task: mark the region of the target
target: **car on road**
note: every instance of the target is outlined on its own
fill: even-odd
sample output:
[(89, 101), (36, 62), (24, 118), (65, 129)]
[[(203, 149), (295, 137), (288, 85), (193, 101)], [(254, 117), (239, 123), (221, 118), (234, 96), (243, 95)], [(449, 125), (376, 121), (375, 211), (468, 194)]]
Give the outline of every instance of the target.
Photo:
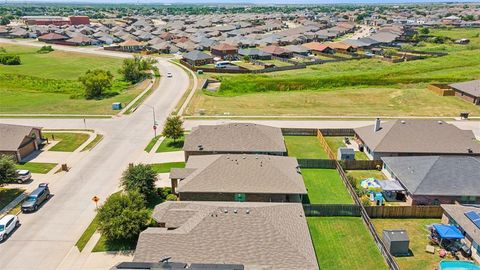
[(167, 75), (168, 79), (169, 78), (173, 77), (172, 73), (170, 72), (168, 72)]
[(6, 215), (0, 219), (0, 242), (1, 242), (7, 238), (20, 224), (18, 217), (15, 215)]
[(50, 191), (48, 187), (48, 184), (44, 183), (41, 183), (33, 192), (29, 194), (27, 198), (24, 202), (21, 207), (22, 212), (25, 213), (34, 211), (38, 210), (38, 207), (44, 202), (50, 198)]
[(28, 170), (16, 170), (16, 177), (17, 183), (22, 183), (31, 179), (31, 172)]

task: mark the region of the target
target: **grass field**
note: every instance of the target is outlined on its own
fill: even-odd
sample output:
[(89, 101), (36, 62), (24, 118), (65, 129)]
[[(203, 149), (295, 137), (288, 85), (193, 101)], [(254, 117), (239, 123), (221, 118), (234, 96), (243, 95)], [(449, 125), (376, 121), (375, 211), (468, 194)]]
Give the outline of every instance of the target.
[(441, 57), (432, 57), (427, 59), (398, 63), (390, 63), (376, 59), (366, 59), (316, 65), (303, 69), (263, 74), (223, 74), (214, 76), (222, 82), (220, 89), (214, 93), (198, 91), (187, 109), (187, 115), (195, 115), (203, 108), (205, 115), (221, 115), (225, 113), (232, 115), (320, 115), (335, 116), (339, 115), (356, 116), (456, 116), (462, 111), (469, 111), (472, 116), (480, 116), (480, 107), (474, 105), (454, 97), (440, 97), (425, 88), (430, 83), (448, 83), (479, 78), (480, 60), (480, 38), (476, 36), (478, 29), (462, 29), (461, 31), (447, 30), (431, 31), (436, 35), (445, 35), (453, 37), (467, 37), (471, 39), (471, 44), (466, 46), (450, 44), (439, 45), (430, 43), (413, 49), (437, 51), (447, 51), (449, 55)]
[(23, 169), (28, 170), (32, 173), (45, 174), (47, 173), (54, 168), (57, 164), (58, 163), (48, 163), (30, 162), (26, 162), (28, 163), (17, 164), (16, 167), (18, 169)]
[(87, 140), (88, 140), (89, 136), (88, 134), (82, 133), (67, 133), (62, 132), (56, 133), (58, 132), (52, 133), (44, 132), (43, 135), (50, 140), (51, 138), (52, 140), (52, 135), (54, 136), (55, 140), (59, 142), (47, 151), (56, 151), (73, 152)]
[(0, 188), (0, 209), (2, 209), (6, 206), (13, 200), (21, 194), (22, 194), (24, 190), (20, 189), (13, 188), (13, 189)]
[[(344, 137), (334, 137), (327, 136), (325, 139), (327, 143), (335, 155), (336, 157), (338, 148), (342, 147), (346, 147), (345, 143), (344, 142)], [(355, 151), (355, 159), (358, 160), (368, 160), (368, 159), (367, 155), (363, 152), (357, 151)], [(350, 141), (353, 141), (353, 138), (350, 138)]]
[[(377, 231), (381, 236), (384, 229), (404, 229), (407, 231), (410, 241), (409, 245), (412, 255), (413, 256), (401, 257), (394, 257), (401, 269), (406, 269), (425, 270), (436, 269), (441, 259), (437, 254), (432, 254), (425, 252), (426, 245), (430, 243), (427, 237), (429, 233), (426, 227), (428, 225), (436, 223), (440, 223), (440, 219), (371, 219)], [(452, 259), (451, 257), (446, 259)]]
[(169, 173), (172, 167), (173, 168), (184, 168), (185, 166), (185, 162), (170, 162), (168, 163), (160, 163), (150, 164), (153, 170), (158, 173)]
[(352, 204), (353, 202), (337, 171), (334, 169), (302, 169), (302, 175), (308, 192), (309, 204)]
[[(112, 114), (116, 112), (111, 109), (111, 102), (117, 102), (128, 103), (144, 89), (134, 86), (130, 87), (128, 83), (121, 81), (118, 70), (123, 60), (118, 58), (103, 57), (96, 55), (57, 51), (46, 54), (39, 54), (35, 52), (39, 49), (34, 47), (6, 44), (0, 44), (9, 53), (20, 55), (22, 65), (8, 66), (0, 65), (0, 113), (30, 113), (34, 114), (41, 113), (90, 114)], [(90, 69), (94, 68), (109, 70), (114, 76), (115, 81), (110, 92), (118, 93), (118, 95), (100, 100), (86, 100), (82, 97), (83, 93), (82, 86), (76, 79)]]
[(321, 270), (356, 269), (373, 269), (377, 270), (388, 269), (372, 237), (367, 230), (360, 217), (307, 217), (307, 220), (319, 265)]
[(285, 141), (289, 156), (290, 156), (302, 159), (328, 159), (328, 157), (317, 138), (314, 136), (284, 136)]
[(372, 177), (376, 179), (382, 180), (386, 180), (387, 178), (381, 171), (373, 170), (350, 170), (347, 172), (347, 176), (351, 176), (355, 179), (358, 184), (363, 180), (367, 178), (371, 178)]
[(169, 138), (165, 138), (156, 150), (156, 153), (165, 152), (177, 151), (181, 151), (183, 147), (184, 141), (184, 137), (181, 137), (174, 142), (174, 140)]

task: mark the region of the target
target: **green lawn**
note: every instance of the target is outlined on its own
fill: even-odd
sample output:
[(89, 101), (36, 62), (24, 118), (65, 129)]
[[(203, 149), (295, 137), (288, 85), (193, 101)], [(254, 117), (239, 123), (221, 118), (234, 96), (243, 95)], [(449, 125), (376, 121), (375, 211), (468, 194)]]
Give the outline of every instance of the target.
[(177, 151), (181, 151), (183, 147), (184, 142), (184, 138), (182, 135), (182, 137), (178, 139), (175, 142), (174, 140), (169, 138), (165, 138), (159, 146), (156, 151), (156, 153), (165, 152)]
[(323, 149), (321, 144), (316, 136), (284, 136), (285, 141), (287, 148), (289, 156), (295, 157), (301, 159), (329, 159), (326, 153)]
[(319, 265), (321, 270), (356, 269), (373, 269), (377, 270), (388, 269), (372, 237), (363, 223), (360, 217), (307, 217), (307, 220)]
[(338, 173), (335, 169), (301, 169), (302, 173), (308, 193), (309, 203), (312, 204), (351, 204), (353, 203), (352, 199), (342, 181)]
[(97, 134), (95, 138), (86, 146), (80, 151), (84, 152), (82, 151), (88, 151), (92, 149), (99, 143), (100, 143), (101, 139), (102, 141), (104, 137), (102, 134)]
[(144, 151), (148, 153), (152, 150), (153, 146), (157, 143), (158, 139), (162, 136), (158, 135), (156, 136), (150, 140), (150, 141), (146, 147), (145, 147)]
[(54, 136), (54, 140), (59, 142), (47, 151), (56, 151), (73, 152), (87, 140), (88, 140), (89, 136), (88, 134), (82, 133), (69, 133), (63, 132), (59, 133), (55, 132), (55, 133), (44, 132), (43, 135), (44, 137), (50, 139), (48, 140), (52, 140), (52, 135)]
[(376, 179), (382, 180), (386, 180), (387, 178), (383, 173), (383, 172), (376, 170), (350, 170), (347, 172), (347, 176), (351, 176), (355, 179), (358, 184), (363, 180), (367, 178), (371, 178), (372, 177)]
[(47, 173), (54, 168), (57, 164), (58, 163), (47, 163), (31, 162), (27, 162), (25, 163), (17, 164), (16, 167), (18, 169), (23, 169), (28, 170), (32, 173), (45, 174)]
[(97, 218), (95, 215), (95, 217), (84, 232), (76, 243), (76, 245), (80, 252), (83, 250), (86, 245), (97, 229), (98, 224), (97, 223)]
[(441, 57), (431, 57), (427, 59), (397, 63), (390, 63), (376, 59), (364, 59), (310, 66), (304, 69), (264, 74), (218, 74), (213, 76), (222, 82), (219, 91), (213, 93), (198, 91), (190, 104), (186, 114), (195, 116), (201, 108), (206, 115), (222, 115), (227, 112), (231, 115), (261, 116), (266, 115), (315, 115), (338, 116), (456, 116), (463, 110), (468, 111), (475, 116), (480, 116), (480, 107), (474, 105), (454, 97), (440, 97), (425, 88), (430, 83), (448, 83), (476, 79), (480, 78), (478, 72), (480, 68), (480, 38), (476, 36), (478, 29), (463, 29), (459, 31), (447, 30), (431, 31), (437, 35), (445, 35), (455, 37), (466, 37), (471, 39), (471, 45), (437, 44), (429, 44), (413, 48), (418, 50), (447, 51), (449, 55)]
[(21, 189), (11, 188), (13, 189), (0, 188), (0, 209), (2, 209), (6, 206), (13, 200), (25, 191)]
[[(128, 103), (144, 89), (138, 86), (132, 86), (128, 83), (122, 81), (118, 71), (121, 66), (122, 59), (70, 52), (55, 51), (47, 54), (39, 54), (35, 52), (39, 49), (35, 47), (7, 44), (0, 44), (8, 53), (20, 55), (22, 65), (12, 66), (0, 65), (0, 113), (30, 113), (34, 114), (43, 113), (88, 114), (113, 114), (117, 112), (111, 109), (111, 103), (116, 102)], [(93, 68), (97, 68), (110, 71), (114, 76), (114, 82), (110, 92), (113, 96), (99, 100), (87, 100), (82, 97), (83, 92), (81, 83), (77, 79), (88, 70)]]
[(184, 168), (185, 166), (185, 162), (170, 162), (168, 163), (160, 163), (150, 164), (153, 170), (157, 172), (158, 173), (169, 173), (171, 168)]
[[(371, 219), (379, 235), (382, 235), (384, 229), (406, 229), (410, 240), (410, 244), (409, 246), (413, 256), (401, 257), (395, 257), (395, 258), (401, 269), (406, 269), (425, 270), (436, 269), (441, 259), (437, 254), (432, 254), (425, 252), (426, 245), (430, 243), (427, 237), (429, 233), (426, 227), (428, 225), (436, 223), (440, 223), (440, 219)], [(454, 258), (446, 258), (450, 260)]]
[[(345, 143), (344, 142), (344, 137), (332, 136), (328, 136), (324, 138), (327, 142), (327, 143), (335, 155), (336, 157), (338, 148), (342, 147), (346, 147)], [(368, 160), (368, 158), (366, 154), (362, 152), (358, 151), (355, 151), (355, 159), (358, 160)], [(353, 139), (354, 138), (350, 137), (350, 141), (353, 141)]]

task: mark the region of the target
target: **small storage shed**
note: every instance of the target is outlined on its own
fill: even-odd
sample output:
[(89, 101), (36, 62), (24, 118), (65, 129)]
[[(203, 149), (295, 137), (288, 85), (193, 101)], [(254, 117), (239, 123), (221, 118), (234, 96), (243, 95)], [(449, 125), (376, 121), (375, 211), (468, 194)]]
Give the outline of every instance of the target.
[(337, 159), (340, 160), (354, 160), (355, 158), (355, 153), (354, 149), (350, 148), (338, 148), (337, 153)]
[(409, 238), (407, 233), (406, 230), (396, 229), (394, 230), (383, 230), (383, 242), (389, 252), (394, 256), (410, 255), (409, 254)]

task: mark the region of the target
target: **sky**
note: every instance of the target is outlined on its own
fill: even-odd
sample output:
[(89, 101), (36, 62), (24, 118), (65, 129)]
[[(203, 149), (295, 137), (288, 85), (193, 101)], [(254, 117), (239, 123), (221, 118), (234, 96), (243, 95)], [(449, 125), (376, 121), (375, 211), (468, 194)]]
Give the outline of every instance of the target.
[(230, 4), (241, 3), (264, 4), (327, 4), (350, 3), (375, 3), (379, 4), (400, 3), (418, 3), (441, 2), (480, 2), (480, 0), (449, 0), (445, 1), (425, 0), (5, 0), (0, 0), (0, 3), (4, 2), (11, 3), (23, 3), (28, 2), (43, 3), (47, 2), (66, 3), (132, 3), (147, 4), (158, 3), (162, 4), (181, 3), (203, 4), (208, 3), (226, 3)]

